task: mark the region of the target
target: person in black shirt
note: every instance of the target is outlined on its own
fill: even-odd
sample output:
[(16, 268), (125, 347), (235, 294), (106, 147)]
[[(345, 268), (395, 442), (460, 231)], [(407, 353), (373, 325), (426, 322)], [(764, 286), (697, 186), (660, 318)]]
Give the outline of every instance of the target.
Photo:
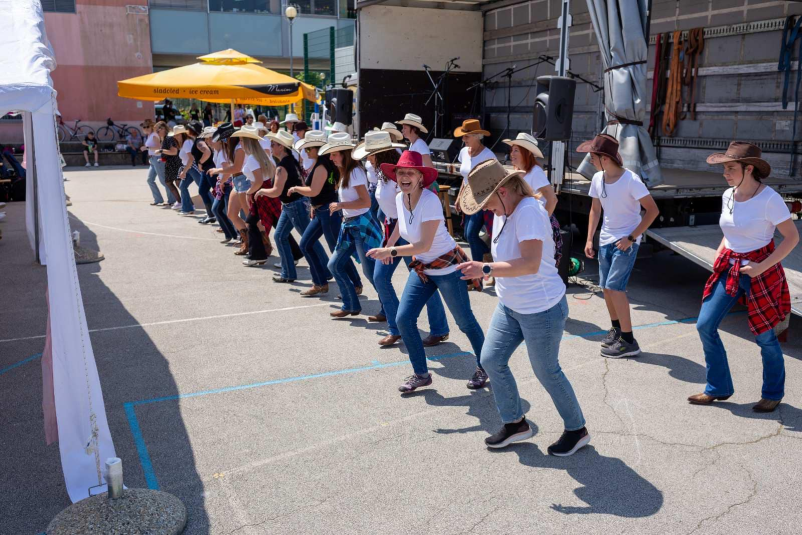
[(203, 111), (203, 122), (205, 127), (211, 127), (213, 123), (213, 112), (211, 104), (207, 103)]
[(162, 112), (164, 116), (164, 121), (167, 122), (170, 127), (174, 127), (176, 123), (175, 121), (176, 115), (176, 111), (172, 104), (172, 101), (168, 99), (165, 99), (164, 104), (162, 108)]
[(197, 104), (193, 103), (190, 110), (190, 120), (193, 121), (199, 121), (200, 117), (200, 113)]
[(90, 131), (87, 134), (82, 144), (85, 147), (83, 153), (86, 162), (85, 167), (91, 167), (90, 161), (89, 154), (94, 152), (94, 166), (97, 167), (99, 166), (98, 159), (98, 141), (95, 137), (95, 133)]

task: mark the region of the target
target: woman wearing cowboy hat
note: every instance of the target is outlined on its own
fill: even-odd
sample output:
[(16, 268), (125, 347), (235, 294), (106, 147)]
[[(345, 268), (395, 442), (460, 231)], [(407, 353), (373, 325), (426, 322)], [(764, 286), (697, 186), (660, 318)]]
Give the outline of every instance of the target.
[(172, 132), (166, 132), (162, 142), (161, 149), (157, 150), (156, 154), (160, 156), (164, 161), (165, 169), (165, 186), (168, 192), (168, 199), (171, 195), (174, 202), (168, 206), (174, 210), (179, 210), (181, 205), (180, 200), (180, 193), (175, 184), (179, 174), (181, 166), (181, 159), (178, 154), (180, 147), (179, 142), (182, 138), (176, 139)]
[[(610, 331), (601, 344), (601, 355), (608, 358), (619, 358), (637, 356), (641, 351), (632, 331), (631, 315), (626, 290), (628, 282), (635, 263), (641, 237), (659, 215), (659, 209), (638, 175), (625, 168), (618, 150), (619, 145), (616, 139), (605, 133), (579, 145), (577, 152), (591, 154), (591, 162), (598, 171), (592, 178), (589, 194), (593, 199), (589, 219), (589, 226), (585, 253), (590, 259), (595, 256), (593, 241), (603, 208), (604, 217), (599, 240), (599, 263), (600, 283), (612, 324)], [(641, 215), (641, 208), (645, 209), (645, 214)]]
[[(400, 191), (396, 182), (389, 180), (380, 168), (382, 164), (395, 165), (400, 160), (396, 149), (405, 146), (394, 142), (388, 132), (375, 130), (366, 134), (365, 141), (354, 149), (353, 158), (359, 160), (368, 159), (377, 173), (377, 185), (376, 196), (385, 218), (384, 223), (385, 241), (394, 233), (398, 217), (396, 199)], [(389, 263), (377, 262), (374, 269), (374, 281), (382, 306), (382, 311), (379, 316), (371, 318), (380, 321), (387, 321), (389, 334), (379, 341), (379, 345), (386, 346), (394, 345), (401, 337), (396, 321), (399, 301), (392, 284), (392, 277), (402, 258), (391, 258)], [(427, 304), (427, 309), (431, 335), (423, 342), (425, 346), (432, 346), (448, 339), (449, 334), (448, 325), (442, 302), (438, 294), (434, 294)], [(400, 237), (394, 245), (405, 245), (408, 243)], [(411, 261), (411, 257), (403, 257), (408, 265)]]
[(421, 137), (421, 134), (429, 133), (422, 123), (421, 117), (413, 114), (406, 114), (403, 120), (397, 121), (397, 124), (402, 124), (402, 135), (409, 141), (410, 145), (408, 150), (421, 154), (422, 159), (424, 166), (434, 168), (429, 147)]
[[(398, 388), (401, 393), (408, 393), (432, 383), (426, 360), (425, 350), (417, 328), (417, 320), (423, 308), (434, 294), (439, 291), (462, 332), (467, 335), (476, 356), (477, 369), (467, 385), (469, 389), (482, 388), (488, 380), (479, 360), (485, 336), (472, 311), (466, 286), (456, 266), (467, 261), (466, 255), (446, 230), (442, 205), (438, 196), (426, 188), (437, 178), (437, 170), (424, 166), (420, 153), (405, 151), (396, 165), (381, 164), (381, 171), (399, 185), (401, 191), (396, 200), (398, 222), (385, 247), (370, 250), (368, 255), (378, 261), (389, 262), (400, 256), (414, 256), (410, 273), (399, 305), (396, 321), (402, 338), (407, 348), (414, 373)], [(408, 245), (395, 246), (399, 238), (406, 240)]]
[(181, 125), (176, 126), (173, 131), (173, 136), (177, 138), (177, 142), (180, 135), (180, 149), (178, 154), (181, 160), (182, 168), (177, 178), (181, 181), (179, 188), (181, 195), (181, 208), (178, 214), (185, 215), (194, 215), (194, 207), (189, 190), (189, 186), (194, 182), (200, 183), (200, 172), (197, 167), (197, 162), (192, 150), (195, 146), (195, 139), (200, 132), (190, 123), (185, 126)]
[(217, 127), (210, 127), (214, 129), (206, 140), (213, 152), (214, 167), (208, 171), (214, 183), (212, 211), (220, 227), (220, 231), (224, 234), (225, 238), (221, 243), (227, 244), (236, 239), (239, 234), (231, 221), (226, 215), (228, 195), (232, 187), (230, 176), (224, 175), (224, 167), (228, 162), (226, 152), (225, 141), (235, 131), (230, 123), (225, 123)]
[(570, 383), (561, 369), (558, 358), (560, 343), (568, 313), (565, 286), (553, 262), (554, 246), (548, 214), (536, 199), (521, 169), (508, 173), (498, 161), (490, 160), (473, 167), (460, 200), (462, 212), (470, 215), (486, 208), (495, 215), (493, 226), (496, 230), (492, 243), (492, 262), (466, 262), (458, 266), (466, 280), (494, 275), (499, 302), (493, 316), (481, 354), (481, 363), (491, 377), (493, 394), (504, 426), (495, 434), (485, 439), (486, 446), (493, 448), (503, 448), (513, 442), (528, 439), (534, 434), (524, 416), (516, 383), (508, 364), (512, 355), (521, 343), (525, 341), (531, 364), (537, 378), (549, 394), (563, 420), (565, 430), (560, 439), (548, 448), (549, 455), (570, 456), (590, 441), (581, 409)]
[[(198, 185), (200, 195), (207, 212), (207, 216), (198, 221), (199, 224), (207, 224), (216, 222), (213, 210), (213, 189), (215, 184), (215, 180), (208, 172), (215, 167), (214, 162), (212, 149), (208, 146), (209, 139), (216, 129), (213, 127), (204, 127), (196, 140), (193, 149), (193, 153), (198, 159), (199, 168), (201, 175)], [(199, 128), (202, 124), (198, 120), (194, 124)]]
[[(461, 150), (458, 157), (460, 164), (459, 172), (463, 177), (463, 182), (457, 197), (455, 207), (458, 213), (461, 211), (460, 202), (462, 192), (467, 184), (469, 172), (478, 164), (488, 160), (496, 159), (494, 153), (483, 144), (484, 137), (491, 134), (482, 128), (479, 121), (475, 119), (466, 119), (462, 126), (455, 129), (453, 137), (462, 138), (465, 146)], [(480, 236), (481, 229), (487, 225), (488, 234), (491, 234), (491, 215), (482, 210), (474, 214), (465, 216), (465, 238), (470, 247), (472, 260), (489, 260), (490, 250)], [(481, 281), (473, 287), (481, 292), (482, 286)]]
[(242, 257), (248, 253), (248, 232), (246, 223), (240, 216), (244, 199), (240, 199), (240, 188), (243, 193), (248, 190), (249, 184), (248, 180), (242, 170), (246, 157), (239, 137), (232, 137), (235, 130), (231, 123), (223, 123), (212, 138), (220, 140), (223, 144), (223, 149), (225, 153), (225, 160), (223, 164), (223, 173), (220, 178), (221, 182), (226, 183), (230, 181), (231, 185), (226, 203), (226, 214), (238, 233), (238, 239), (234, 243), (241, 246), (234, 254)]
[[(785, 369), (782, 350), (773, 329), (791, 313), (789, 288), (781, 262), (799, 243), (799, 234), (781, 195), (760, 181), (769, 176), (772, 167), (761, 157), (761, 148), (748, 143), (736, 141), (730, 144), (726, 153), (717, 153), (707, 157), (707, 163), (724, 167), (724, 176), (730, 188), (723, 195), (720, 223), (724, 236), (718, 248), (712, 274), (705, 287), (697, 327), (703, 346), (707, 368), (705, 392), (688, 397), (690, 404), (707, 405), (717, 400), (726, 400), (735, 392), (724, 346), (718, 334), (718, 326), (739, 298), (745, 298), (748, 308), (748, 324), (762, 353), (763, 379), (761, 399), (752, 409), (757, 412), (773, 412), (784, 396)], [(776, 228), (785, 238), (776, 249), (773, 239)]]
[(337, 133), (329, 136), (326, 144), (319, 151), (320, 156), (329, 155), (339, 173), (338, 195), (339, 201), (330, 204), (329, 208), (332, 213), (342, 211), (343, 221), (337, 244), (327, 266), (337, 282), (342, 295), (343, 305), (340, 311), (331, 313), (332, 317), (340, 318), (359, 314), (361, 310), (357, 290), (346, 271), (351, 255), (356, 255), (362, 266), (363, 273), (373, 285), (374, 260), (366, 255), (368, 250), (381, 245), (382, 237), (381, 229), (378, 223), (369, 213), (370, 203), (367, 178), (364, 170), (357, 160), (352, 159), (351, 152), (355, 148), (348, 133)]
[(147, 183), (151, 191), (153, 198), (152, 206), (159, 206), (164, 205), (164, 198), (155, 182), (157, 177), (167, 192), (168, 204), (169, 205), (176, 201), (173, 199), (169, 189), (166, 188), (165, 175), (165, 163), (161, 161), (161, 157), (156, 152), (161, 148), (163, 141), (163, 137), (166, 136), (167, 130), (166, 124), (160, 121), (154, 125), (148, 118), (143, 124), (143, 129), (146, 137), (145, 146), (148, 152), (150, 167), (147, 179)]
[(538, 146), (537, 140), (529, 134), (521, 132), (514, 140), (506, 139), (502, 141), (511, 147), (510, 158), (514, 167), (524, 172), (524, 179), (535, 193), (536, 198), (540, 201), (550, 217), (555, 245), (555, 265), (559, 266), (562, 255), (562, 240), (559, 223), (553, 214), (558, 201), (556, 194), (540, 164), (538, 158), (542, 159), (544, 157)]

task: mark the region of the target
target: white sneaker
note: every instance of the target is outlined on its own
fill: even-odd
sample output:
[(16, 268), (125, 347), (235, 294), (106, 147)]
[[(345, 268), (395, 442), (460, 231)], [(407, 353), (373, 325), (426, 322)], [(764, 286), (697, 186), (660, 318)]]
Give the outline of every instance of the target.
[(172, 209), (177, 211), (181, 209), (181, 205), (179, 202), (175, 202), (177, 203), (173, 204)]
[(6, 206), (6, 203), (4, 202), (0, 202), (0, 208), (2, 208)]
[(99, 167), (99, 163), (96, 162), (94, 165), (95, 167)]
[(5, 212), (0, 212), (0, 220), (4, 219), (6, 216)]
[(86, 167), (91, 167), (91, 164), (90, 163), (86, 163), (85, 166)]

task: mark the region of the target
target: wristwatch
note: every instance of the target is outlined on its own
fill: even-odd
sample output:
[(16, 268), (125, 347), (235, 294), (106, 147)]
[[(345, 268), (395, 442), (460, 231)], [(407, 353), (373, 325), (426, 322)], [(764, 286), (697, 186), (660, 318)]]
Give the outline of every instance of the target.
[(628, 235), (627, 238), (630, 242), (635, 243), (636, 239), (632, 235)]
[(493, 268), (490, 264), (485, 263), (482, 267), (482, 272), (485, 276), (489, 276), (492, 274)]
[(396, 248), (395, 247), (391, 247), (390, 250), (390, 256), (393, 257), (397, 257), (398, 253)]

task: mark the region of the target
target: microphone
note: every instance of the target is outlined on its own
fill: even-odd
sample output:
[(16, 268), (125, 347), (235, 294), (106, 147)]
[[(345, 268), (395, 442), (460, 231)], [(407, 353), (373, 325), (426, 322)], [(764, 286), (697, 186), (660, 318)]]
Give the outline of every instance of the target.
[(455, 63), (453, 63), (453, 65), (456, 69), (460, 69), (461, 68), (460, 65), (459, 65)]
[(431, 69), (428, 65), (424, 64), (422, 65), (424, 69)]
[(454, 57), (456, 58), (452, 58), (450, 61), (450, 62), (454, 62), (460, 59), (460, 57)]

